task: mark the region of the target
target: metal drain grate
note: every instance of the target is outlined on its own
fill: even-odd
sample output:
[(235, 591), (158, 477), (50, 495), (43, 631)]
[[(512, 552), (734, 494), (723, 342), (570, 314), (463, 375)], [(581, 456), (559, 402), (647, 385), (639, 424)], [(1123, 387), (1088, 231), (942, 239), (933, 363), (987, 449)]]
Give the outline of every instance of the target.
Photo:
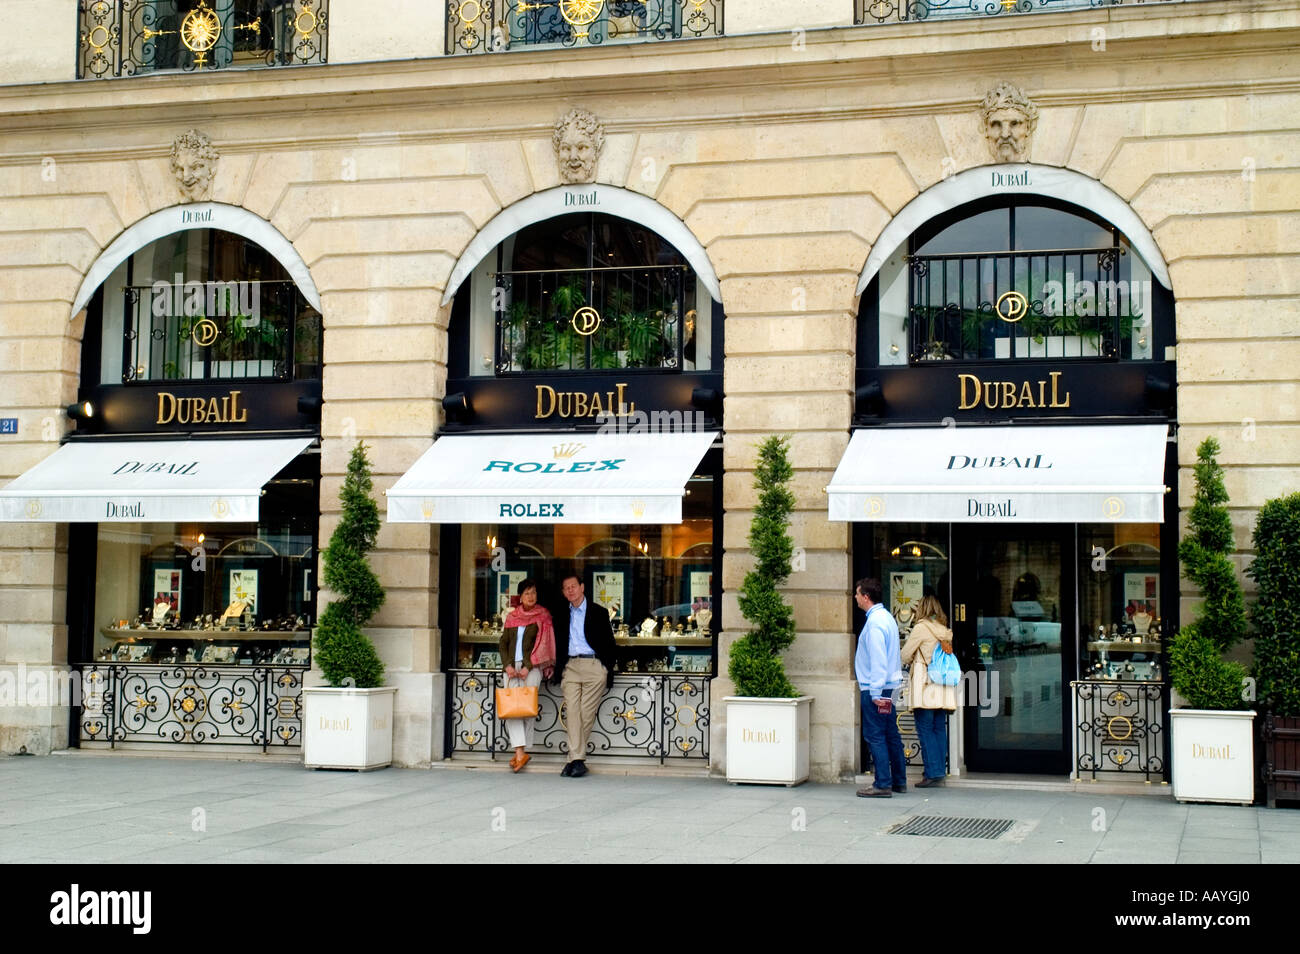
[(889, 829), (888, 834), (916, 835), (934, 837), (974, 838), (991, 840), (999, 837), (1008, 831), (1015, 824), (1014, 820), (1002, 819), (949, 817), (941, 816), (913, 816)]

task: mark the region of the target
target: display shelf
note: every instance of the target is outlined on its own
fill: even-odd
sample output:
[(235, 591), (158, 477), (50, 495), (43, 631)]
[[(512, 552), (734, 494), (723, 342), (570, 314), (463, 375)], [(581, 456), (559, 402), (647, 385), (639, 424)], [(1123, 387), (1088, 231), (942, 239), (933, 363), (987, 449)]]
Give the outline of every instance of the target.
[(1091, 652), (1098, 652), (1105, 651), (1109, 653), (1124, 652), (1159, 653), (1163, 644), (1159, 642), (1135, 642), (1120, 640), (1112, 641), (1095, 641), (1087, 643), (1087, 649)]
[(130, 640), (154, 642), (172, 640), (190, 641), (209, 640), (226, 642), (233, 641), (309, 641), (311, 630), (245, 630), (141, 629), (129, 628), (125, 629), (104, 627), (99, 630), (105, 638), (117, 641)]
[(629, 647), (644, 646), (700, 646), (707, 647), (713, 645), (713, 637), (709, 636), (655, 636), (651, 637), (637, 636), (615, 636), (616, 645)]

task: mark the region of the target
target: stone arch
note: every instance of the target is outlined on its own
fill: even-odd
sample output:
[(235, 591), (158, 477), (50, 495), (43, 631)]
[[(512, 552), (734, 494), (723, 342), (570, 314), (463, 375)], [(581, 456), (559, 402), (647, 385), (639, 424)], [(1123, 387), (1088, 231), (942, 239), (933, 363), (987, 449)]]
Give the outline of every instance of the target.
[(96, 259), (87, 272), (74, 298), (70, 318), (75, 318), (90, 300), (97, 288), (131, 255), (163, 236), (191, 229), (212, 228), (237, 234), (262, 247), (283, 266), (311, 306), (321, 312), (320, 296), (307, 265), (289, 240), (269, 222), (242, 207), (212, 202), (204, 202), (171, 206), (157, 211), (138, 221), (120, 233)]
[(444, 307), (448, 306), (462, 284), (484, 257), (501, 242), (527, 226), (572, 211), (588, 211), (609, 214), (642, 224), (672, 244), (685, 258), (715, 300), (721, 302), (720, 286), (716, 273), (703, 246), (681, 219), (654, 199), (637, 192), (606, 184), (595, 183), (580, 185), (563, 185), (535, 193), (504, 208), (480, 230), (458, 259), (449, 279), (442, 301)]
[(1172, 290), (1168, 266), (1150, 230), (1124, 199), (1097, 180), (1073, 170), (1035, 163), (976, 167), (951, 176), (918, 195), (894, 216), (878, 236), (858, 279), (855, 295), (860, 297), (885, 262), (926, 222), (952, 209), (978, 199), (992, 196), (1035, 195), (1064, 200), (1091, 211), (1119, 229), (1150, 268), (1153, 278), (1166, 288)]

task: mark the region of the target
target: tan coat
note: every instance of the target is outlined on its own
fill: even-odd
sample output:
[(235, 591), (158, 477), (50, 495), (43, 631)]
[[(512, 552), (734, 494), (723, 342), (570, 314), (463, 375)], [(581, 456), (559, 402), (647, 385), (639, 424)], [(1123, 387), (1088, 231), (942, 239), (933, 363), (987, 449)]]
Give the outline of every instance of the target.
[(901, 664), (909, 667), (909, 700), (912, 708), (956, 710), (959, 687), (932, 684), (929, 680), (927, 668), (942, 638), (951, 641), (952, 631), (933, 620), (922, 620), (914, 625), (901, 650)]

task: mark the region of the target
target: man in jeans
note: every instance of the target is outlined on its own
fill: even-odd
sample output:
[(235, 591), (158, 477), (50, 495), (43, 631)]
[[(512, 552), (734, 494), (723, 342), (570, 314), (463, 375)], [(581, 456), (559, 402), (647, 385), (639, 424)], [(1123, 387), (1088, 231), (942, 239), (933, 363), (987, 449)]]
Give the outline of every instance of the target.
[(902, 674), (899, 631), (895, 620), (882, 603), (882, 589), (879, 580), (865, 577), (854, 586), (857, 604), (867, 615), (859, 637), (855, 657), (855, 672), (860, 690), (863, 736), (870, 749), (875, 773), (874, 786), (858, 790), (858, 797), (892, 797), (893, 792), (906, 792), (906, 762), (894, 702), (902, 683)]

